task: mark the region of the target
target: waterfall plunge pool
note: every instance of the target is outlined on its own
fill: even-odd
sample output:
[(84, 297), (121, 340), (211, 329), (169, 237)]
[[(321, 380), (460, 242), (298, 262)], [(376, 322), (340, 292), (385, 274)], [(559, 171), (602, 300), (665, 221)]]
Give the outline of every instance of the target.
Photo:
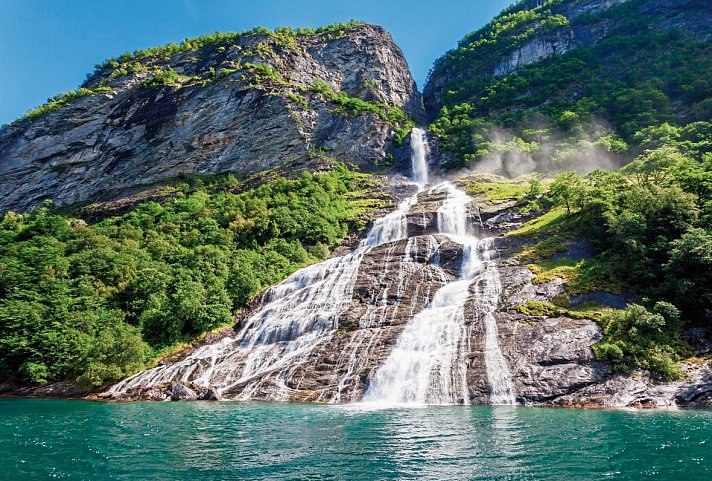
[(35, 399), (0, 399), (0, 480), (66, 479), (71, 480), (307, 480), (312, 479), (389, 480), (533, 480), (660, 479), (710, 479), (712, 474), (712, 410), (610, 410), (533, 408), (506, 406), (432, 406), (419, 408), (365, 409), (357, 405), (335, 406), (279, 403), (105, 403)]

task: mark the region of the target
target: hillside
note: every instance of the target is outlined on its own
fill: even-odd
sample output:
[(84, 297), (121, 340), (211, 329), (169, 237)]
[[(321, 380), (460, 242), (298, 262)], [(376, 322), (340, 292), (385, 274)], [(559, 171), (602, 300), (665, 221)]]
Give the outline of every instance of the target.
[[(429, 130), (441, 138), (447, 167), (456, 168), (465, 166), (515, 175), (535, 169), (558, 170), (569, 168), (586, 171), (599, 166), (613, 168), (629, 160), (646, 147), (644, 140), (651, 136), (649, 128), (667, 124), (683, 127), (679, 136), (687, 142), (699, 142), (700, 137), (709, 138), (712, 92), (709, 73), (712, 69), (712, 6), (705, 0), (640, 0), (618, 1), (584, 0), (549, 0), (545, 1), (521, 1), (506, 9), (488, 25), (462, 39), (457, 47), (436, 61), (424, 91), (425, 105), (433, 122)], [(710, 147), (701, 147), (698, 157)]]

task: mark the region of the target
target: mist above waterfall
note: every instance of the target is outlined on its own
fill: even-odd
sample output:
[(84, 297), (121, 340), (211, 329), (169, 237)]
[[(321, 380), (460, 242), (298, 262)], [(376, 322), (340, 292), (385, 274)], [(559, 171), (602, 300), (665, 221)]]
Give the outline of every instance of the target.
[(480, 134), (485, 143), (487, 152), (478, 159), (471, 162), (467, 170), (477, 173), (490, 173), (512, 178), (531, 173), (553, 174), (566, 170), (573, 170), (583, 174), (599, 168), (614, 170), (625, 164), (625, 158), (620, 151), (623, 144), (603, 121), (591, 122), (583, 126), (575, 133), (565, 131), (553, 123), (541, 120), (526, 125), (527, 140), (523, 139), (512, 130), (489, 124)]

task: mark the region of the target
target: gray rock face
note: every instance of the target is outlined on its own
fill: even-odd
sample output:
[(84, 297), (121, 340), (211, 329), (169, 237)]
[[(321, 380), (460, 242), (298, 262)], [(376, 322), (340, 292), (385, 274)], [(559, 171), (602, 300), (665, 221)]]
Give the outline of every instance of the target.
[[(591, 16), (630, 0), (584, 0), (572, 1), (568, 0), (551, 8), (551, 14), (567, 17), (569, 24), (535, 36), (512, 50), (491, 58), (487, 67), (483, 71), (463, 68), (441, 72), (429, 78), (424, 90), (424, 101), (428, 114), (432, 119), (442, 107), (442, 96), (452, 81), (464, 79), (470, 79), (489, 75), (504, 76), (523, 66), (531, 64), (552, 56), (565, 53), (579, 46), (590, 47), (597, 44), (608, 35), (609, 31), (615, 27), (615, 22), (609, 18), (603, 18), (594, 22), (589, 21)], [(638, 13), (642, 18), (649, 17), (659, 18), (656, 28), (663, 30), (680, 29), (684, 34), (704, 40), (711, 38), (710, 20), (712, 11), (707, 0), (645, 0), (637, 6)], [(530, 9), (542, 3), (539, 1), (533, 0), (522, 4), (523, 8)]]
[[(83, 97), (30, 123), (25, 120), (0, 130), (0, 211), (24, 211), (49, 198), (58, 204), (118, 196), (135, 186), (150, 184), (181, 173), (254, 173), (285, 164), (301, 165), (321, 153), (368, 169), (383, 163), (390, 148), (397, 160), (407, 161), (407, 149), (398, 149), (393, 140), (396, 126), (373, 113), (350, 114), (339, 110), (327, 95), (309, 90), (320, 80), (337, 92), (398, 107), (417, 118), (423, 116), (420, 98), (404, 57), (387, 32), (378, 26), (353, 26), (340, 38), (312, 35), (298, 35), (292, 48), (284, 48), (268, 35), (242, 36), (221, 52), (214, 46), (145, 62), (175, 70), (178, 74), (207, 80), (178, 87), (167, 86), (143, 87), (138, 84), (151, 74), (144, 72), (129, 74), (112, 79), (102, 70), (89, 79), (85, 86), (90, 88), (107, 81), (113, 93)], [(257, 79), (254, 72), (243, 69), (222, 78), (216, 74), (249, 63), (270, 65), (278, 74), (278, 79)]]
[(686, 406), (712, 406), (712, 367), (709, 363), (700, 365), (688, 363), (681, 367), (685, 376), (679, 381), (667, 383), (659, 383), (653, 380), (646, 371), (635, 371), (629, 374), (620, 374), (609, 376), (601, 382), (584, 387), (571, 393), (552, 400), (553, 405), (579, 406), (614, 407), (665, 407), (681, 405)]
[(519, 47), (511, 53), (508, 59), (496, 65), (493, 72), (495, 76), (500, 77), (508, 74), (514, 71), (519, 67), (531, 64), (551, 56), (563, 54), (573, 49), (576, 44), (574, 38), (573, 32), (568, 32), (564, 31), (552, 38), (540, 39), (536, 39)]
[(196, 392), (191, 389), (180, 383), (177, 383), (172, 386), (171, 396), (171, 400), (174, 401), (184, 400), (189, 401), (193, 401), (198, 399)]

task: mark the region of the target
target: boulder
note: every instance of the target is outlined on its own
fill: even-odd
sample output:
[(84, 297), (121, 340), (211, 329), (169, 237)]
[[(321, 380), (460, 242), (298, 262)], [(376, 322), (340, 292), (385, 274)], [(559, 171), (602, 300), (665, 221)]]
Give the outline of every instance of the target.
[(202, 400), (211, 401), (219, 401), (223, 400), (222, 396), (217, 388), (211, 387), (209, 387), (205, 393), (202, 398)]
[(171, 396), (171, 400), (174, 401), (184, 400), (189, 401), (193, 401), (198, 399), (198, 395), (191, 389), (180, 383), (177, 383), (172, 386)]

